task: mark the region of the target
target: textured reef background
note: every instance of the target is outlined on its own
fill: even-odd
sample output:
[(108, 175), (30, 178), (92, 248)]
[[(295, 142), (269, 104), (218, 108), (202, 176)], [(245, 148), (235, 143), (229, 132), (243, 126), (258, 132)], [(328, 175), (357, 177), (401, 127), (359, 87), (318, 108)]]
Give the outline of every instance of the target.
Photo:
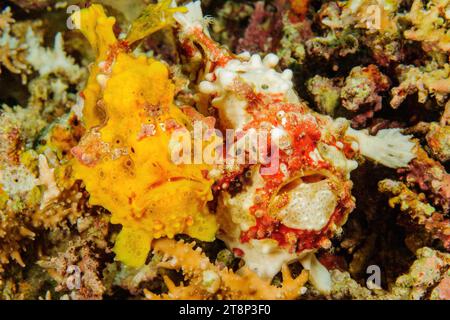
[[(79, 145), (87, 130), (77, 117), (78, 95), (86, 86), (96, 55), (81, 33), (67, 28), (69, 4), (90, 5), (79, 1), (11, 0), (0, 3), (0, 299), (153, 299), (158, 298), (255, 299), (450, 299), (450, 61), (450, 0), (364, 0), (336, 1), (314, 0), (232, 1), (202, 0), (203, 11), (209, 18), (212, 38), (233, 52), (274, 53), (280, 57), (280, 68), (292, 68), (296, 92), (311, 108), (322, 114), (350, 119), (353, 129), (366, 129), (373, 135), (385, 128), (399, 128), (406, 134), (414, 135), (418, 156), (406, 168), (394, 170), (358, 158), (359, 166), (351, 175), (356, 206), (339, 235), (333, 238), (328, 249), (317, 252), (318, 260), (331, 272), (332, 290), (325, 296), (307, 282), (300, 263), (293, 263), (267, 283), (251, 273), (234, 273), (243, 263), (236, 253), (227, 249), (222, 241), (201, 241), (182, 235), (156, 241), (143, 266), (135, 269), (115, 260), (114, 248), (121, 226), (111, 223), (111, 214), (103, 207), (90, 203), (85, 183), (75, 178), (72, 171), (73, 148)], [(195, 99), (185, 70), (195, 69), (195, 59), (186, 64), (186, 53), (171, 28), (163, 28), (144, 39), (136, 50), (164, 62), (174, 82), (173, 94), (176, 100), (192, 106)], [(95, 1), (104, 5), (108, 15), (116, 17), (113, 33), (118, 37), (151, 1), (139, 0)], [(374, 265), (381, 271), (381, 286), (366, 282)]]

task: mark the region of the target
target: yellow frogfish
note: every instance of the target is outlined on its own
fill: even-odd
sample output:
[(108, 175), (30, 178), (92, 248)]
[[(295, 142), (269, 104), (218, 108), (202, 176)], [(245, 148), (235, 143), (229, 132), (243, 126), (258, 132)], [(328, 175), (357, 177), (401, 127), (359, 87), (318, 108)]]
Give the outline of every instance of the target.
[(212, 167), (205, 164), (175, 164), (170, 157), (171, 134), (177, 130), (192, 130), (194, 118), (206, 125), (210, 119), (204, 118), (191, 108), (179, 108), (173, 103), (175, 86), (169, 77), (169, 71), (165, 64), (154, 59), (132, 53), (129, 46), (133, 41), (167, 25), (172, 13), (180, 8), (170, 8), (167, 0), (148, 9), (154, 19), (142, 24), (144, 17), (136, 24), (131, 36), (133, 40), (118, 41), (112, 29), (116, 19), (107, 17), (101, 5), (94, 5), (82, 10), (77, 17), (80, 29), (96, 52), (97, 58), (92, 66), (87, 86), (80, 95), (83, 99), (82, 120), (87, 132), (76, 147), (72, 148), (74, 177), (83, 181), (90, 195), (89, 204), (101, 206), (111, 212), (111, 223), (123, 225), (116, 239), (114, 250), (116, 259), (132, 267), (139, 267), (145, 263), (153, 239), (172, 236), (182, 233), (204, 241), (213, 241), (217, 230), (216, 217), (207, 210), (207, 202), (212, 200), (211, 186), (214, 181), (207, 176)]

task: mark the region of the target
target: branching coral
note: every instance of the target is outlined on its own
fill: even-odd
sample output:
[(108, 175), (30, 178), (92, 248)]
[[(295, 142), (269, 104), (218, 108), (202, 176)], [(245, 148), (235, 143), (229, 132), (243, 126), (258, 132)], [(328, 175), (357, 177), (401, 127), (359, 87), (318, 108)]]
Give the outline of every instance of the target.
[[(37, 186), (37, 172), (35, 167), (33, 167), (33, 153), (23, 154), (24, 143), (21, 128), (21, 122), (14, 112), (5, 112), (0, 115), (0, 187), (1, 192), (0, 215), (0, 269), (9, 262), (11, 257), (17, 261), (21, 266), (25, 265), (20, 254), (24, 245), (20, 241), (27, 238), (33, 239), (35, 235), (29, 228), (30, 212), (26, 209), (36, 206), (39, 200), (40, 192)], [(31, 161), (31, 166), (27, 165)]]
[(35, 233), (26, 227), (29, 218), (26, 214), (16, 213), (10, 210), (2, 210), (0, 213), (1, 220), (0, 227), (0, 272), (3, 272), (4, 268), (10, 261), (12, 259), (17, 262), (20, 266), (24, 267), (25, 265), (21, 255), (22, 251), (26, 249), (27, 240), (34, 240), (35, 236)]
[(388, 192), (394, 195), (389, 201), (390, 206), (393, 207), (399, 205), (401, 211), (406, 212), (411, 218), (413, 222), (423, 226), (433, 237), (441, 240), (446, 248), (450, 251), (450, 220), (445, 218), (443, 214), (436, 211), (435, 208), (427, 203), (424, 194), (418, 194), (409, 189), (406, 185), (400, 182), (387, 179), (379, 182), (379, 188), (381, 192)]
[[(32, 240), (36, 239), (43, 229), (54, 233), (70, 230), (70, 227), (77, 224), (78, 220), (86, 210), (86, 198), (79, 185), (69, 178), (68, 167), (60, 164), (56, 154), (60, 155), (64, 148), (53, 140), (62, 139), (64, 134), (69, 134), (62, 129), (56, 134), (47, 133), (46, 137), (49, 141), (48, 149), (41, 145), (42, 153), (38, 156), (35, 150), (22, 151), (24, 145), (16, 140), (20, 131), (13, 127), (8, 128), (7, 123), (3, 121), (5, 132), (10, 134), (0, 138), (0, 145), (6, 152), (1, 152), (0, 163), (1, 198), (0, 213), (0, 270), (9, 263), (11, 258), (24, 268), (26, 262), (22, 259), (23, 254), (31, 254), (28, 249)], [(7, 152), (11, 149), (11, 143), (14, 147), (14, 153)], [(53, 155), (54, 158), (48, 157), (43, 154)], [(53, 151), (49, 150), (51, 144)], [(16, 132), (17, 136), (10, 133)], [(6, 118), (5, 113), (2, 119)]]
[(408, 184), (412, 185), (416, 185), (429, 196), (434, 204), (440, 206), (446, 215), (450, 209), (450, 174), (448, 174), (442, 164), (430, 158), (424, 150), (419, 147), (417, 153), (419, 157), (411, 162), (407, 168), (399, 170), (405, 177)]
[[(62, 34), (58, 33), (55, 38), (54, 48), (52, 49), (42, 47), (40, 43), (41, 39), (35, 35), (32, 29), (28, 29), (26, 36), (27, 44), (27, 56), (26, 58), (33, 68), (39, 72), (40, 76), (47, 76), (51, 74), (60, 76), (68, 80), (69, 83), (76, 83), (82, 79), (83, 73), (83, 69), (76, 64), (74, 59), (66, 54), (64, 50)], [(48, 61), (52, 61), (52, 64), (48, 64)]]
[[(78, 186), (73, 186), (73, 181), (67, 178), (67, 167), (60, 166), (58, 158), (52, 159), (52, 166), (50, 167), (47, 157), (42, 153), (38, 156), (37, 152), (26, 148), (24, 141), (27, 133), (21, 124), (30, 125), (25, 122), (14, 122), (14, 113), (3, 113), (0, 120), (3, 125), (0, 140), (1, 155), (0, 160), (0, 177), (2, 201), (0, 211), (1, 220), (0, 227), (0, 253), (1, 259), (0, 266), (8, 263), (10, 255), (23, 266), (23, 262), (20, 255), (22, 250), (26, 250), (27, 239), (34, 239), (37, 231), (41, 229), (56, 229), (68, 219), (74, 223), (81, 214), (80, 201), (82, 197)], [(55, 153), (61, 153), (62, 149), (57, 144), (53, 144)], [(50, 134), (47, 137), (50, 143), (55, 137)], [(54, 203), (60, 196), (64, 198), (64, 201)], [(51, 155), (53, 154), (45, 151), (45, 154)], [(62, 129), (59, 134), (65, 133)], [(62, 134), (57, 137), (62, 139)], [(31, 134), (26, 138), (32, 138)]]
[(82, 299), (101, 299), (106, 289), (102, 279), (101, 266), (99, 260), (100, 255), (97, 250), (109, 251), (107, 239), (109, 224), (109, 217), (101, 214), (90, 215), (86, 215), (77, 219), (76, 224), (76, 231), (62, 239), (47, 239), (50, 243), (55, 242), (55, 246), (49, 246), (51, 250), (49, 256), (43, 257), (37, 262), (40, 267), (47, 271), (57, 284), (54, 290), (61, 299), (71, 299), (75, 300)]
[(412, 27), (404, 32), (405, 38), (408, 39), (422, 42), (422, 46), (425, 51), (437, 50), (442, 51), (447, 53), (450, 52), (450, 40), (449, 23), (450, 17), (448, 13), (450, 2), (447, 0), (432, 0), (425, 4), (422, 0), (414, 0), (410, 12), (405, 15), (405, 17), (412, 25)]
[[(59, 76), (60, 88), (66, 84), (61, 83), (62, 79), (69, 84), (77, 84), (82, 80), (85, 70), (76, 64), (73, 58), (67, 55), (64, 50), (63, 45), (64, 45), (61, 33), (56, 34), (54, 49), (46, 48), (41, 45), (43, 41), (41, 21), (27, 21), (17, 22), (13, 19), (9, 6), (1, 13), (0, 20), (0, 65), (4, 65), (10, 72), (21, 75), (24, 83), (26, 82), (27, 78), (34, 70), (39, 72), (41, 77), (46, 77), (50, 75)], [(50, 65), (48, 61), (54, 62)], [(64, 86), (60, 91), (65, 90)]]
[(321, 36), (314, 37), (306, 43), (308, 53), (312, 56), (321, 56), (328, 60), (332, 57), (338, 56), (343, 57), (352, 54), (365, 47), (369, 48), (374, 59), (381, 65), (386, 65), (393, 61), (397, 61), (402, 57), (401, 46), (399, 41), (400, 35), (398, 31), (395, 16), (395, 12), (398, 6), (398, 1), (389, 1), (379, 2), (371, 0), (364, 1), (333, 1), (323, 3), (318, 13), (319, 21), (321, 27)]
[[(67, 92), (70, 86), (77, 88), (82, 85), (86, 74), (86, 69), (78, 65), (72, 57), (68, 56), (64, 50), (64, 44), (61, 32), (56, 35), (54, 48), (47, 48), (42, 46), (43, 41), (42, 22), (38, 21), (22, 21), (11, 24), (7, 19), (0, 28), (0, 65), (4, 65), (10, 72), (21, 75), (23, 84), (27, 82), (29, 76), (33, 78), (29, 85), (30, 98), (28, 100), (28, 106), (36, 113), (34, 117), (47, 122), (51, 121), (51, 116), (60, 115), (66, 112), (74, 102), (73, 96)], [(6, 8), (2, 16), (10, 16), (10, 10)], [(30, 76), (34, 71), (38, 71), (39, 77)], [(50, 65), (48, 61), (54, 62)]]
[(49, 274), (60, 284), (55, 288), (56, 292), (65, 290), (70, 292), (67, 297), (73, 300), (101, 299), (105, 289), (100, 278), (98, 269), (99, 263), (95, 258), (95, 254), (89, 249), (88, 244), (83, 242), (76, 246), (70, 246), (66, 252), (58, 254), (58, 256), (45, 261), (38, 262), (40, 266), (48, 270)]
[[(66, 143), (70, 144), (71, 139), (77, 139), (73, 124), (69, 120), (66, 127), (60, 127), (64, 121), (59, 119), (59, 125), (52, 124), (48, 127), (59, 127), (60, 131), (48, 129), (46, 133), (42, 133), (56, 115), (66, 112), (70, 108), (68, 94), (69, 86), (82, 81), (85, 72), (83, 68), (75, 64), (74, 60), (68, 57), (64, 51), (61, 36), (57, 37), (57, 46), (53, 50), (40, 46), (43, 35), (36, 31), (37, 22), (19, 22), (11, 28), (14, 39), (10, 37), (8, 41), (15, 44), (16, 52), (9, 47), (8, 52), (17, 54), (27, 67), (21, 71), (22, 75), (26, 75), (35, 68), (46, 71), (29, 83), (30, 94), (27, 107), (10, 107), (3, 105), (0, 114), (0, 171), (1, 205), (0, 248), (1, 266), (7, 265), (11, 257), (22, 266), (26, 265), (20, 256), (42, 228), (56, 228), (65, 222), (68, 216), (79, 216), (78, 200), (82, 197), (76, 196), (78, 189), (74, 192), (73, 182), (66, 178), (66, 167), (60, 166), (63, 155), (69, 153), (61, 141), (67, 138)], [(44, 140), (48, 139), (53, 149), (35, 151), (34, 147)], [(35, 62), (41, 59), (58, 59), (57, 68), (48, 68), (48, 60), (44, 60), (47, 66)], [(66, 197), (65, 202), (54, 203), (61, 194)], [(4, 33), (1, 39), (5, 40), (8, 34)], [(59, 159), (54, 153), (59, 154)]]
[(436, 62), (431, 62), (422, 67), (417, 67), (409, 65), (400, 65), (395, 69), (400, 83), (399, 85), (391, 89), (392, 98), (390, 104), (394, 109), (398, 108), (408, 95), (418, 93), (418, 101), (421, 103), (425, 103), (429, 96), (433, 96), (440, 105), (444, 104), (450, 89), (449, 83), (450, 65), (446, 64), (441, 67)]
[(212, 264), (199, 248), (193, 249), (195, 243), (187, 244), (183, 242), (177, 242), (173, 240), (162, 239), (154, 242), (153, 249), (153, 253), (158, 253), (163, 255), (162, 262), (159, 263), (159, 267), (178, 270), (182, 270), (185, 276), (189, 281), (189, 285), (185, 285), (177, 286), (166, 276), (164, 280), (168, 288), (169, 292), (160, 296), (154, 294), (146, 290), (146, 297), (149, 299), (164, 298), (175, 299), (210, 299), (214, 297), (222, 299), (293, 299), (298, 298), (301, 294), (301, 289), (307, 280), (307, 272), (303, 271), (297, 278), (292, 278), (291, 274), (287, 266), (282, 268), (283, 280), (281, 287), (277, 287), (270, 284), (270, 280), (263, 280), (245, 266), (235, 273), (227, 268), (220, 268), (219, 266)]
[(449, 293), (449, 282), (450, 260), (450, 255), (432, 249), (427, 247), (417, 250), (417, 259), (411, 267), (408, 273), (399, 277), (396, 281), (390, 293), (386, 298), (390, 299), (394, 298), (411, 299), (422, 299), (427, 298), (439, 300), (447, 300), (450, 298)]
[[(8, 7), (0, 13), (0, 67), (3, 66), (11, 72), (17, 74), (21, 74), (24, 83), (26, 80), (26, 75), (30, 73), (30, 68), (26, 60), (25, 54), (26, 46), (24, 39), (19, 37), (22, 36), (17, 31), (18, 28), (15, 25), (15, 21), (12, 17), (11, 9)], [(12, 29), (16, 29), (15, 33)], [(1, 67), (0, 72), (1, 74)]]

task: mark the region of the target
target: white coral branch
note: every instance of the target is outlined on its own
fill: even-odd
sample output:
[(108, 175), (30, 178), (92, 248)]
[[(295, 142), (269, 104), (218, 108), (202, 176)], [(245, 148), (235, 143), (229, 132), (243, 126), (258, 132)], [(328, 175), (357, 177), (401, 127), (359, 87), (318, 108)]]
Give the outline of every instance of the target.
[(40, 209), (42, 209), (49, 205), (54, 200), (59, 196), (60, 192), (59, 188), (57, 186), (54, 176), (54, 169), (50, 168), (46, 157), (42, 154), (40, 154), (38, 159), (39, 165), (39, 185), (43, 185), (46, 186), (46, 190), (44, 192), (42, 196), (41, 202)]

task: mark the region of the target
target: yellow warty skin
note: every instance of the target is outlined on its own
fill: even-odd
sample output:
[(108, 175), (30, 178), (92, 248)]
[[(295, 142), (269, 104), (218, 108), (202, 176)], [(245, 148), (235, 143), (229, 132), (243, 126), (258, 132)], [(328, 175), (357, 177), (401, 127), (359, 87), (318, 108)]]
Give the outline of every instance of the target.
[[(160, 62), (143, 56), (135, 56), (122, 50), (117, 54), (111, 67), (111, 71), (103, 88), (97, 83), (98, 64), (106, 58), (109, 47), (117, 42), (111, 42), (112, 25), (100, 6), (94, 5), (87, 9), (82, 10), (81, 19), (89, 23), (81, 23), (82, 31), (97, 51), (98, 57), (85, 91), (86, 101), (83, 115), (85, 127), (98, 130), (102, 144), (106, 145), (112, 152), (92, 165), (87, 165), (76, 159), (73, 164), (74, 177), (83, 181), (90, 196), (90, 204), (102, 206), (111, 212), (111, 223), (124, 226), (116, 239), (115, 249), (116, 258), (129, 266), (138, 267), (144, 264), (149, 251), (152, 239), (184, 233), (204, 241), (213, 241), (217, 229), (215, 216), (209, 213), (206, 206), (207, 201), (212, 200), (211, 186), (213, 181), (204, 177), (209, 168), (205, 165), (176, 165), (171, 161), (169, 148), (170, 130), (165, 130), (163, 125), (167, 119), (189, 130), (191, 125), (188, 117), (173, 104), (174, 86), (169, 78), (168, 68)], [(155, 129), (153, 134), (142, 137), (142, 125), (152, 125)], [(100, 100), (104, 111), (104, 120), (100, 119), (94, 108)], [(160, 110), (156, 115), (148, 110)], [(118, 152), (120, 156), (112, 156)]]

